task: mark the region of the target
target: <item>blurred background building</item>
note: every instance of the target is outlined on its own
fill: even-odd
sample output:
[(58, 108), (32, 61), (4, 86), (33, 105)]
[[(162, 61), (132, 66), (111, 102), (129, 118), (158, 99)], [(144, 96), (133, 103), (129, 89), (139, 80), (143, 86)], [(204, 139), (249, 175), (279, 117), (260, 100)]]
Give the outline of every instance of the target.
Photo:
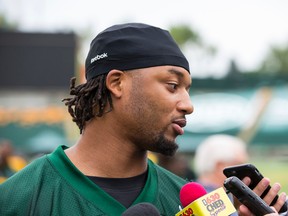
[(200, 142), (210, 135), (219, 133), (233, 135), (241, 138), (247, 143), (252, 162), (274, 181), (279, 181), (288, 188), (288, 178), (282, 173), (288, 163), (288, 39), (287, 14), (288, 2), (284, 0), (250, 1), (232, 2), (228, 0), (212, 1), (184, 1), (180, 2), (154, 1), (136, 2), (125, 0), (112, 3), (89, 0), (76, 2), (67, 0), (53, 1), (19, 0), (0, 0), (0, 139), (10, 140), (16, 150), (24, 152), (32, 158), (36, 155), (52, 151), (58, 145), (73, 145), (79, 133), (61, 100), (69, 95), (69, 82), (71, 77), (76, 76), (79, 83), (84, 81), (83, 66), (90, 42), (96, 34), (111, 25), (124, 22), (144, 22), (168, 29), (187, 56), (190, 64), (193, 83), (190, 93), (195, 110), (193, 114), (189, 116), (184, 135), (178, 138), (180, 152), (193, 162), (193, 155)]

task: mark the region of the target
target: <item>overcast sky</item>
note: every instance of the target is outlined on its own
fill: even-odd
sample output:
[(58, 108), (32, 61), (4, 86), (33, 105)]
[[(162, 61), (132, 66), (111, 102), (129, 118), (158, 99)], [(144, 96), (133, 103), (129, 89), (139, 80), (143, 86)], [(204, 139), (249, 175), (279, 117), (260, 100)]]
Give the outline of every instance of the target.
[(83, 0), (79, 1), (73, 0), (0, 0), (0, 11), (6, 15), (10, 20), (15, 21), (20, 24), (21, 29), (25, 31), (62, 31), (73, 30), (80, 33), (88, 30), (92, 32), (90, 40), (99, 32), (111, 25), (126, 22), (142, 22), (158, 26), (162, 28), (168, 28), (172, 25), (183, 23), (190, 25), (192, 29), (196, 30), (208, 44), (214, 45), (218, 50), (216, 58), (212, 61), (203, 61), (197, 65), (191, 65), (192, 75), (197, 76), (220, 76), (227, 71), (227, 66), (229, 59), (235, 58), (242, 70), (252, 70), (256, 68), (266, 52), (270, 45), (283, 45), (288, 43), (288, 0), (282, 0), (196, 0), (147, 0), (143, 1), (123, 0)]

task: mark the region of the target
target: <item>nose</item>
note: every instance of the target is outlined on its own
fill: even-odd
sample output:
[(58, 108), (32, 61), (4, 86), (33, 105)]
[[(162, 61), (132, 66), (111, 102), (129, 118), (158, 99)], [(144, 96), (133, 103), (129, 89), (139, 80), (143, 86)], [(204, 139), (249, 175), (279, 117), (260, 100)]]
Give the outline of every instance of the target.
[(190, 96), (188, 92), (185, 92), (182, 96), (182, 100), (180, 100), (177, 107), (179, 111), (180, 111), (187, 115), (188, 114), (189, 114), (193, 113), (194, 109)]

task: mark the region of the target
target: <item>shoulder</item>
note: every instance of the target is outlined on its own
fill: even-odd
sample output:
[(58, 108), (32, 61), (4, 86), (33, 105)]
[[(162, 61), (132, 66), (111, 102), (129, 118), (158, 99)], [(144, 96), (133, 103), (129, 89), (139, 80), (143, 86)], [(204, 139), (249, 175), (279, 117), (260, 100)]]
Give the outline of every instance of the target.
[[(156, 205), (163, 215), (169, 215), (172, 213), (170, 212), (175, 212), (179, 211), (178, 207), (180, 203), (180, 201), (179, 197), (180, 191), (183, 185), (187, 183), (187, 181), (169, 171), (162, 167), (156, 164), (152, 163), (151, 166), (155, 169), (157, 177), (157, 198)], [(162, 208), (163, 204), (166, 207)]]
[(0, 191), (7, 190), (9, 189), (7, 188), (15, 188), (13, 189), (20, 188), (24, 187), (27, 191), (27, 186), (30, 187), (33, 185), (31, 181), (36, 181), (40, 178), (39, 174), (45, 170), (43, 167), (44, 167), (47, 160), (45, 156), (42, 157), (37, 159), (33, 161), (21, 170), (17, 172), (0, 185)]
[(177, 196), (179, 196), (179, 192), (183, 185), (189, 182), (162, 167), (158, 165), (153, 163), (152, 165), (156, 171), (157, 175), (158, 185), (160, 193), (162, 191), (165, 193), (167, 193), (167, 189), (169, 191), (171, 191), (171, 193), (177, 193)]
[(45, 169), (44, 167), (47, 160), (44, 156), (42, 158), (38, 158), (29, 164), (24, 168), (16, 173), (1, 184), (0, 185), (0, 215), (4, 214), (11, 212), (14, 214), (16, 210), (22, 208), (24, 213), (26, 207), (28, 202), (33, 199), (33, 195), (39, 185), (38, 183), (41, 179), (42, 173)]
[(153, 165), (157, 172), (159, 176), (160, 180), (169, 181), (174, 182), (172, 183), (179, 184), (181, 186), (188, 182), (188, 181), (176, 175), (170, 171), (158, 165), (153, 163)]

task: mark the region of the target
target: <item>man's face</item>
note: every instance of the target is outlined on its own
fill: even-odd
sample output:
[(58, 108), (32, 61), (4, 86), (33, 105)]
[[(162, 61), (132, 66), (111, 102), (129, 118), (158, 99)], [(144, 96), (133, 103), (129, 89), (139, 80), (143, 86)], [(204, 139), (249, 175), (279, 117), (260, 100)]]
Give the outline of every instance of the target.
[(185, 115), (193, 113), (193, 107), (189, 95), (189, 90), (191, 83), (191, 78), (189, 73), (183, 68), (174, 66), (157, 66), (159, 67), (154, 67), (129, 71), (130, 80), (130, 84), (125, 96), (124, 99), (125, 120), (129, 129), (129, 135), (133, 142), (140, 148), (157, 152), (167, 155), (173, 155), (178, 147), (175, 141), (177, 136), (183, 134), (183, 128), (186, 124)]

